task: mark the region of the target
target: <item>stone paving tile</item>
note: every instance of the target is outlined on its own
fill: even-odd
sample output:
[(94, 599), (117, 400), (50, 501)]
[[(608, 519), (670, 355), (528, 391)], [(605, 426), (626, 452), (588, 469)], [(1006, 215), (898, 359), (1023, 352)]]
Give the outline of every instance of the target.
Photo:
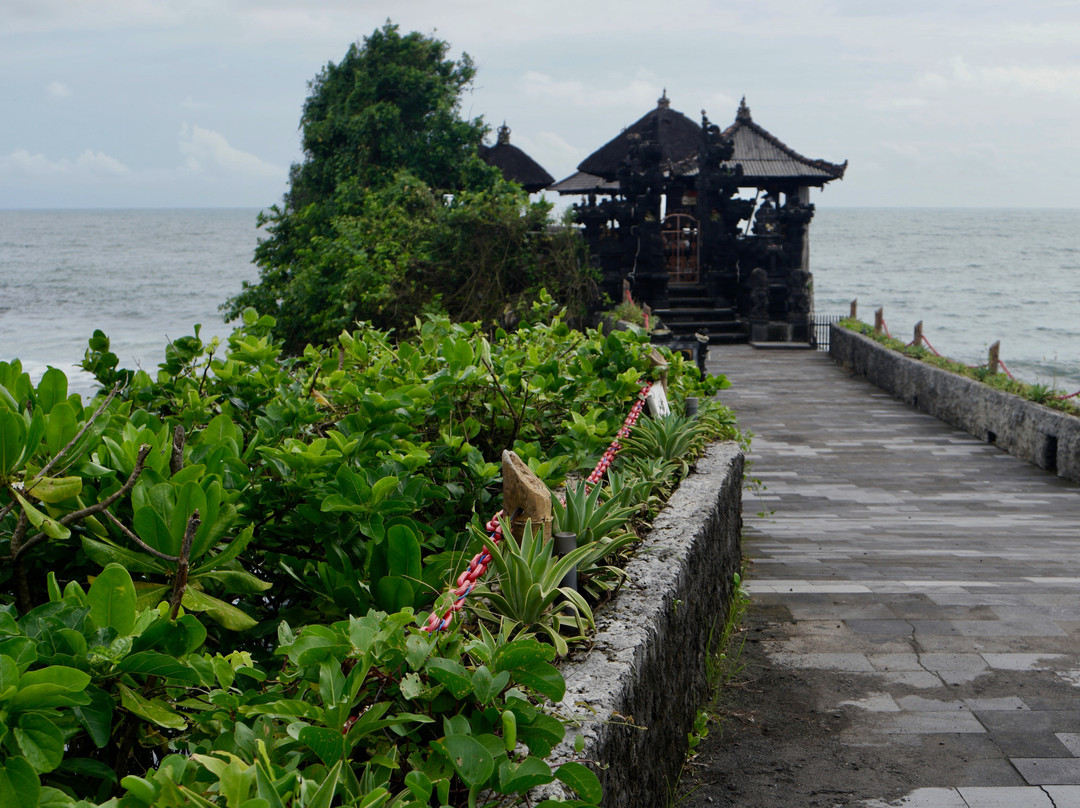
[(803, 653), (777, 652), (769, 654), (773, 661), (780, 665), (795, 667), (854, 672), (873, 672), (873, 667), (867, 659), (865, 655), (856, 653)]
[(894, 671), (877, 674), (883, 682), (902, 687), (921, 689), (931, 689), (941, 687), (944, 683), (940, 677), (928, 671)]
[(1005, 755), (1011, 758), (1025, 757), (1054, 758), (1066, 757), (1073, 754), (1066, 744), (1060, 740), (1060, 734), (1031, 732), (992, 732), (988, 735), (997, 748)]
[(1056, 737), (1069, 751), (1073, 756), (1080, 757), (1080, 733), (1066, 733), (1056, 733)]
[(991, 668), (1014, 671), (1053, 670), (1061, 666), (1056, 663), (1065, 658), (1064, 655), (1052, 654), (982, 653), (982, 657)]
[(1051, 799), (1055, 808), (1080, 808), (1080, 786), (1046, 786), (1043, 789)]
[(977, 712), (976, 715), (981, 723), (990, 731), (1016, 732), (1080, 732), (1080, 711), (1069, 709), (1063, 710), (999, 711)]
[(969, 808), (1054, 808), (1054, 804), (1049, 795), (1041, 789), (1036, 787), (962, 787), (957, 790)]
[(973, 711), (1006, 710), (1027, 710), (1032, 709), (1017, 696), (1007, 696), (1009, 697), (987, 698), (966, 698), (962, 701)]
[(902, 712), (896, 715), (887, 716), (881, 727), (881, 731), (888, 733), (917, 734), (960, 733), (986, 733), (986, 729), (973, 713), (964, 708), (960, 710), (936, 711), (938, 712), (922, 711)]
[(1080, 785), (1080, 758), (1069, 757), (1067, 758), (1012, 758), (1012, 763), (1026, 780), (1032, 785)]
[(943, 712), (956, 710), (972, 711), (962, 700), (946, 701), (915, 695), (909, 695), (895, 698), (897, 702), (903, 710), (914, 712)]

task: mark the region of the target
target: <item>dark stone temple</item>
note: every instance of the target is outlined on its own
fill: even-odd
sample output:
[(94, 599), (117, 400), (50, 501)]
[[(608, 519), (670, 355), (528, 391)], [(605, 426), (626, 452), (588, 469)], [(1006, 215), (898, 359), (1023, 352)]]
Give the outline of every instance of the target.
[[(810, 342), (812, 331), (813, 300), (808, 231), (814, 211), (809, 189), (843, 177), (847, 165), (803, 157), (753, 121), (744, 98), (733, 124), (722, 131), (703, 114), (700, 124), (671, 108), (665, 91), (657, 106), (583, 161), (575, 174), (548, 188), (561, 194), (582, 195), (586, 199), (573, 207), (593, 258), (602, 274), (602, 290), (614, 302), (620, 301), (627, 287), (635, 300), (649, 306), (675, 336), (699, 334), (711, 341)], [(738, 196), (742, 189), (753, 190), (753, 199)]]

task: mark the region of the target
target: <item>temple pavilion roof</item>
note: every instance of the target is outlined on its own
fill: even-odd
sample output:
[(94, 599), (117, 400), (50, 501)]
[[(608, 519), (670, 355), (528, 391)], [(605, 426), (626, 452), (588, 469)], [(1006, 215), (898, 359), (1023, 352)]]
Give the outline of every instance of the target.
[[(701, 143), (702, 127), (680, 113), (669, 109), (665, 93), (657, 107), (580, 164), (576, 173), (547, 189), (563, 194), (612, 194), (618, 191), (619, 185), (615, 177), (617, 169), (628, 153), (630, 132), (646, 138), (656, 119), (660, 125), (660, 132), (668, 132), (666, 142), (661, 142), (661, 168), (673, 174), (690, 177), (697, 173), (696, 159)], [(848, 163), (836, 164), (805, 157), (792, 149), (752, 120), (744, 97), (738, 109), (735, 122), (723, 132), (735, 142), (732, 159), (721, 164), (726, 167), (742, 166), (743, 176), (739, 184), (743, 187), (763, 187), (782, 183), (799, 186), (821, 186), (844, 175)]]
[(725, 130), (723, 134), (734, 139), (734, 153), (732, 159), (721, 164), (726, 167), (742, 166), (743, 174), (742, 184), (746, 186), (761, 186), (778, 181), (805, 186), (821, 186), (830, 181), (843, 178), (848, 162), (841, 164), (807, 158), (796, 152), (752, 120), (751, 114), (744, 97), (741, 102), (734, 123)]
[(666, 170), (695, 156), (701, 143), (701, 128), (699, 124), (671, 108), (665, 90), (656, 107), (580, 163), (578, 167), (579, 171), (613, 181), (629, 154), (635, 140), (653, 141), (659, 146), (661, 168)]
[(480, 157), (485, 163), (499, 168), (505, 179), (516, 182), (522, 186), (527, 192), (532, 193), (542, 190), (554, 182), (554, 178), (524, 151), (510, 143), (510, 130), (504, 122), (497, 132), (497, 143), (492, 147), (480, 146)]

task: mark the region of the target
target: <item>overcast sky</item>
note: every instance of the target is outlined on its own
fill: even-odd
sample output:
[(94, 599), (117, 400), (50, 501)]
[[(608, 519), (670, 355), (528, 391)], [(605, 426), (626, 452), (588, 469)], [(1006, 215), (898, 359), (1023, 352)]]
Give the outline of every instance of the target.
[(349, 46), (391, 18), (403, 31), (416, 30), (448, 40), (453, 56), (468, 52), (479, 67), (474, 89), (464, 100), (463, 113), (511, 126), (513, 140), (559, 180), (570, 174), (583, 158), (653, 107), (665, 87), (674, 108), (697, 120), (703, 107), (716, 124), (729, 125), (744, 94), (756, 121), (805, 156), (850, 164), (845, 178), (812, 198), (824, 206), (1080, 206), (1080, 2), (1076, 0), (757, 0), (753, 2), (601, 0), (329, 0), (0, 0), (0, 208), (226, 206), (266, 207), (281, 199), (290, 163), (300, 160), (298, 121), (308, 82), (328, 61), (339, 61)]

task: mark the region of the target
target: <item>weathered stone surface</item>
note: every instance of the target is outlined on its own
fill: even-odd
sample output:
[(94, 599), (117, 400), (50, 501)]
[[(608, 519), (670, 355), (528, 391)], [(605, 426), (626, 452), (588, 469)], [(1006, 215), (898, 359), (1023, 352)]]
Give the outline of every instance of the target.
[[(714, 625), (722, 624), (733, 592), (733, 577), (740, 565), (743, 454), (733, 442), (713, 445), (672, 497), (626, 570), (629, 579), (615, 598), (598, 611), (596, 641), (588, 651), (574, 655), (560, 666), (568, 684), (565, 697), (556, 709), (577, 725), (549, 759), (554, 768), (566, 760), (582, 758), (601, 765), (597, 772), (604, 787), (604, 806), (653, 808), (665, 804), (669, 786), (674, 784), (686, 755), (687, 737), (697, 709), (707, 692), (705, 661)], [(536, 797), (569, 797), (558, 783), (537, 791)], [(583, 734), (586, 744), (580, 757), (573, 752), (574, 735)]]
[(1080, 482), (1080, 419), (992, 388), (975, 380), (960, 376), (905, 356), (851, 330), (833, 325), (830, 331), (830, 356), (852, 372), (865, 378), (909, 404), (980, 439), (994, 444), (1005, 452), (1075, 482)]

